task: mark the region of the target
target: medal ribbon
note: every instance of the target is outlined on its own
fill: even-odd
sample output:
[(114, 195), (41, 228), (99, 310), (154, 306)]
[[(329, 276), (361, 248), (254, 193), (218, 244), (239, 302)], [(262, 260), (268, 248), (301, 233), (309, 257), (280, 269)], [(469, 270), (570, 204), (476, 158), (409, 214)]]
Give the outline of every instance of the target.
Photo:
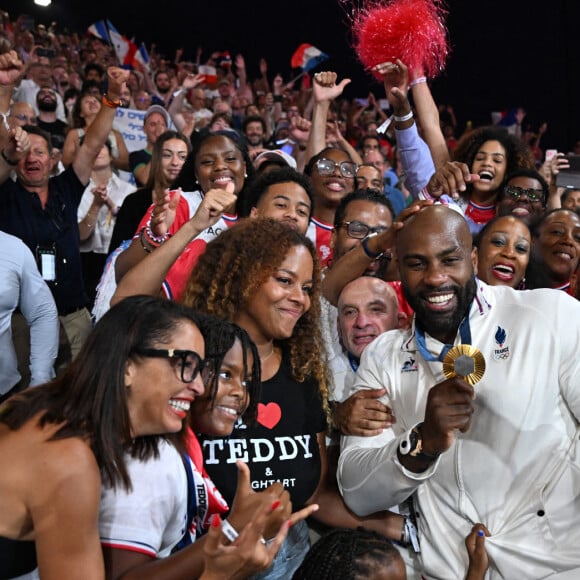
[[(427, 361), (439, 361), (443, 362), (444, 359), (449, 350), (453, 347), (453, 344), (445, 344), (439, 355), (437, 356), (432, 355), (427, 348), (424, 331), (416, 321), (415, 326), (415, 338), (418, 349), (422, 357)], [(469, 321), (469, 312), (461, 322), (459, 329), (462, 344), (471, 344), (471, 335)]]
[(356, 373), (358, 369), (359, 365), (359, 360), (354, 357), (351, 353), (347, 353), (347, 356), (351, 367), (354, 372)]

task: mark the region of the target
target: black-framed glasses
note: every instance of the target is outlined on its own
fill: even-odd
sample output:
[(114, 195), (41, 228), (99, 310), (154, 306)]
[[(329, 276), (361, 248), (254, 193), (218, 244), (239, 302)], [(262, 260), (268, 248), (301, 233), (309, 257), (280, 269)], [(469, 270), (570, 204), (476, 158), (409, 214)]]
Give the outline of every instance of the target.
[(316, 162), (316, 167), (319, 174), (323, 176), (334, 175), (337, 166), (339, 167), (340, 173), (344, 178), (354, 178), (357, 170), (357, 163), (345, 161), (338, 163), (330, 159), (322, 158)]
[(363, 239), (370, 234), (375, 232), (380, 233), (385, 231), (389, 228), (385, 226), (380, 226), (372, 227), (359, 221), (348, 221), (346, 222), (342, 222), (336, 227), (340, 228), (342, 227), (346, 228), (347, 234), (349, 237), (357, 239)]
[(198, 374), (201, 374), (202, 382), (206, 383), (211, 372), (210, 366), (201, 358), (199, 354), (191, 350), (169, 349), (159, 349), (145, 348), (143, 349), (134, 349), (134, 353), (142, 356), (156, 358), (162, 358), (179, 361), (180, 365), (176, 365), (176, 368), (180, 367), (179, 379), (185, 383), (190, 383), (194, 381)]
[(544, 192), (542, 189), (524, 188), (516, 186), (511, 185), (507, 185), (504, 189), (505, 194), (514, 199), (518, 199), (525, 195), (530, 201), (535, 202), (544, 200)]

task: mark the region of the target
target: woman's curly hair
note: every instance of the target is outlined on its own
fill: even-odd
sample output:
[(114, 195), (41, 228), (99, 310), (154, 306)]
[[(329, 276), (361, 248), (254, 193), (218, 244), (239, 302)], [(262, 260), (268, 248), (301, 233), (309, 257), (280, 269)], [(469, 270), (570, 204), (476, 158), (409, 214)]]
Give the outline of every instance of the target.
[(206, 250), (199, 259), (189, 279), (182, 301), (197, 311), (210, 313), (234, 322), (256, 292), (276, 271), (291, 248), (297, 246), (305, 246), (312, 256), (314, 267), (310, 309), (298, 319), (291, 338), (274, 341), (289, 352), (293, 377), (300, 382), (310, 377), (318, 381), (324, 408), (328, 412), (328, 386), (326, 361), (320, 329), (320, 265), (315, 248), (309, 239), (279, 222), (268, 218), (247, 218), (222, 233), (208, 244)]

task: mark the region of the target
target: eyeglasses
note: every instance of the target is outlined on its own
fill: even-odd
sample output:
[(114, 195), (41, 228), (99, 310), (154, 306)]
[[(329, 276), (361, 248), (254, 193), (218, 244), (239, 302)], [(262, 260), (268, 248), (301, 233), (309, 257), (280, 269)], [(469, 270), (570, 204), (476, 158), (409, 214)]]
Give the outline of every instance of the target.
[(338, 163), (330, 159), (323, 158), (316, 161), (316, 167), (320, 175), (325, 176), (334, 175), (337, 166), (339, 167), (341, 175), (346, 178), (354, 178), (357, 170), (357, 164), (351, 162), (345, 161)]
[(363, 239), (371, 233), (380, 233), (386, 231), (389, 227), (381, 226), (371, 227), (359, 221), (349, 221), (347, 222), (342, 222), (338, 224), (337, 228), (345, 227), (349, 237), (357, 239)]
[(181, 381), (185, 383), (190, 383), (194, 381), (199, 373), (205, 385), (212, 368), (195, 352), (190, 350), (166, 349), (134, 349), (134, 353), (142, 356), (156, 358), (176, 359), (180, 361), (180, 374), (178, 375)]
[(544, 191), (540, 189), (541, 190), (530, 188), (523, 188), (515, 186), (509, 185), (504, 188), (504, 192), (510, 197), (514, 199), (518, 199), (525, 195), (530, 201), (535, 202), (544, 200)]

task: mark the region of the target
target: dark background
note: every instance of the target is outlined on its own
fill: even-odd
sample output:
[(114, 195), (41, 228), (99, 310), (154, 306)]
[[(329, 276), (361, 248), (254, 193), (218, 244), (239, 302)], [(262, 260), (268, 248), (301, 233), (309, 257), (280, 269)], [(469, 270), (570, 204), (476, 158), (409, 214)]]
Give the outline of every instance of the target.
[[(436, 102), (453, 104), (461, 128), (468, 119), (476, 125), (490, 123), (490, 111), (523, 106), (528, 113), (526, 120), (535, 130), (542, 121), (548, 122), (548, 131), (541, 142), (541, 147), (568, 150), (580, 136), (580, 115), (577, 108), (580, 93), (579, 46), (580, 2), (576, 0), (449, 0), (447, 24), (452, 49), (445, 72), (433, 82), (432, 87)], [(204, 58), (215, 50), (228, 50), (244, 54), (250, 79), (258, 75), (258, 58), (267, 58), (270, 80), (278, 71), (287, 79), (291, 77), (290, 56), (302, 41), (312, 44), (332, 57), (321, 67), (335, 70), (341, 78), (348, 77), (354, 80), (345, 93), (350, 97), (365, 97), (370, 89), (379, 97), (383, 97), (381, 85), (365, 74), (352, 49), (348, 9), (353, 4), (342, 0), (193, 0), (162, 0), (156, 3), (133, 0), (101, 0), (94, 2), (76, 0), (54, 0), (50, 8), (38, 8), (29, 0), (3, 1), (1, 8), (8, 10), (13, 18), (22, 13), (27, 13), (46, 25), (54, 20), (72, 30), (83, 31), (96, 20), (108, 18), (122, 34), (148, 46), (153, 42), (171, 59), (176, 48), (184, 48), (184, 60), (195, 60), (196, 47), (202, 45)]]

